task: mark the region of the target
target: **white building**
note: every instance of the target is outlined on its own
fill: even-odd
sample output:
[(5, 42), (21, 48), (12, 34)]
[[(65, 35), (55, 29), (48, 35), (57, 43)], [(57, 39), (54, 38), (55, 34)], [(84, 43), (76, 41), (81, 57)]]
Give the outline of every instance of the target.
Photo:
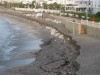
[(100, 0), (67, 0), (66, 3), (67, 7), (66, 5), (66, 11), (72, 11), (83, 12), (96, 13), (100, 11)]
[(47, 4), (51, 4), (57, 2), (57, 0), (48, 0), (47, 3)]
[(51, 4), (57, 2), (57, 0), (45, 0), (47, 4)]
[(19, 0), (24, 4), (31, 4), (33, 0)]
[(92, 0), (93, 2), (93, 13), (100, 12), (100, 0)]

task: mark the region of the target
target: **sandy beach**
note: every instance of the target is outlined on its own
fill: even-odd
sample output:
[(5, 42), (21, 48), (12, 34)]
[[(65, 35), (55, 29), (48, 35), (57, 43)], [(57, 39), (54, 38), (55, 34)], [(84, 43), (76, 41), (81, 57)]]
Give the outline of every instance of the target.
[[(69, 41), (68, 38), (60, 39), (59, 37), (52, 35), (51, 36), (51, 31), (50, 29), (46, 29), (46, 26), (44, 25), (40, 25), (40, 23), (23, 18), (19, 17), (6, 14), (0, 13), (0, 18), (7, 20), (7, 21), (13, 25), (14, 25), (21, 28), (22, 29), (26, 31), (27, 31), (28, 36), (29, 35), (34, 35), (38, 38), (42, 40), (43, 44), (41, 44), (41, 49), (39, 51), (35, 51), (27, 52), (23, 53), (23, 55), (16, 56), (16, 59), (23, 57), (34, 58), (34, 57), (36, 58), (35, 62), (32, 63), (27, 65), (14, 67), (10, 67), (5, 69), (5, 71), (9, 73), (14, 73), (11, 75), (18, 75), (16, 74), (21, 75), (21, 74), (24, 75), (75, 75), (76, 71), (78, 71), (79, 67), (79, 64), (75, 61), (76, 59), (79, 55), (79, 47), (76, 42), (71, 39)], [(58, 30), (57, 32), (59, 33)]]

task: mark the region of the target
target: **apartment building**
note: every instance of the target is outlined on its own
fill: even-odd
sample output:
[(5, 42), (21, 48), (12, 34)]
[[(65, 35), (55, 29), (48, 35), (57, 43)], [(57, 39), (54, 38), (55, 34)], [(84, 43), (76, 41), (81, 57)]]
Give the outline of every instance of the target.
[(89, 10), (90, 13), (92, 9), (92, 3), (93, 5), (92, 1), (84, 0), (66, 0), (69, 2), (67, 3), (66, 4), (66, 11), (70, 11), (83, 12), (87, 12)]
[(51, 4), (57, 2), (57, 0), (46, 0), (47, 2), (47, 4)]
[(93, 13), (100, 12), (100, 0), (92, 0), (93, 2)]
[(33, 0), (19, 0), (24, 4), (31, 4)]
[(100, 12), (100, 0), (67, 0), (66, 3), (66, 11), (70, 11), (81, 12), (85, 12), (94, 14), (98, 12)]

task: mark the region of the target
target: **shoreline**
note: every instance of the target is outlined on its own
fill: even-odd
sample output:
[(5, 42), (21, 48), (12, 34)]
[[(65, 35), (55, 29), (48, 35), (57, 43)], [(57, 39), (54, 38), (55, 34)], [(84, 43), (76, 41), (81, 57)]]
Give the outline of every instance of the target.
[[(75, 61), (77, 57), (79, 54), (79, 47), (75, 41), (70, 37), (70, 39), (69, 41), (67, 37), (69, 36), (66, 36), (63, 34), (67, 40), (64, 43), (64, 41), (59, 39), (59, 38), (52, 36), (54, 37), (50, 37), (50, 32), (47, 36), (47, 34), (45, 35), (41, 35), (41, 34), (38, 36), (42, 36), (43, 40), (43, 41), (45, 45), (40, 46), (43, 48), (38, 52), (38, 55), (36, 59), (37, 59), (36, 62), (33, 63), (29, 65), (26, 65), (26, 66), (17, 68), (9, 69), (7, 71), (19, 73), (21, 73), (25, 75), (34, 75), (32, 74), (39, 75), (60, 75), (58, 74), (63, 75), (67, 75), (65, 74), (69, 75), (73, 74), (74, 75), (77, 70), (78, 70), (79, 66), (77, 62)], [(41, 25), (38, 27), (43, 29), (40, 32), (45, 28), (45, 25), (42, 25), (41, 27)], [(62, 33), (61, 31), (58, 33)], [(29, 21), (28, 19), (27, 21)], [(31, 22), (33, 22), (32, 20)]]

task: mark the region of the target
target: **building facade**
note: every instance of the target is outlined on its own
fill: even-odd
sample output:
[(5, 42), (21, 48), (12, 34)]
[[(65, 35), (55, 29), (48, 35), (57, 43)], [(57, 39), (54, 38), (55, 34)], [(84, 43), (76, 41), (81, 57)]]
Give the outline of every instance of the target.
[(20, 0), (20, 2), (22, 2), (24, 4), (31, 4), (33, 0)]
[(92, 0), (93, 2), (93, 13), (100, 12), (100, 0)]
[(70, 11), (81, 12), (88, 12), (86, 11), (91, 12), (92, 10), (92, 5), (93, 5), (92, 1), (84, 0), (69, 0), (67, 4), (66, 2), (66, 11)]
[(67, 0), (66, 3), (66, 11), (70, 11), (81, 12), (85, 12), (94, 14), (98, 12), (100, 12), (100, 0)]

